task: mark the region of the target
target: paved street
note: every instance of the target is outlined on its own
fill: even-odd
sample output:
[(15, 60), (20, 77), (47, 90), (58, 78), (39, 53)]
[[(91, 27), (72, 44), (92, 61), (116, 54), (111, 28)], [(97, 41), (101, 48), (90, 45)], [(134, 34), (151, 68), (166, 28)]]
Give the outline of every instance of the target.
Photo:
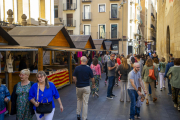
[[(105, 87), (104, 83), (105, 75), (102, 75), (102, 79), (100, 82), (100, 89), (99, 93), (100, 97), (98, 98), (94, 98), (91, 96), (89, 100), (88, 120), (128, 120), (130, 111), (130, 103), (124, 103), (119, 101), (120, 99), (120, 87), (114, 87), (114, 94), (118, 96), (112, 100), (110, 100), (106, 99), (106, 95), (107, 87)], [(156, 93), (158, 100), (155, 104), (151, 101), (149, 106), (146, 106), (146, 105), (145, 101), (142, 107), (141, 106), (141, 111), (140, 116), (141, 114), (141, 120), (179, 120), (180, 118), (180, 112), (179, 112), (173, 107), (173, 103), (170, 96), (167, 95), (168, 91), (168, 89), (162, 91), (162, 93), (159, 89), (159, 85), (157, 89), (156, 88)], [(59, 91), (64, 108), (64, 112), (60, 112), (59, 106), (57, 101), (55, 101), (56, 107), (55, 115), (53, 120), (76, 120), (76, 90), (74, 85), (70, 85), (60, 90)], [(9, 116), (11, 117), (6, 117), (5, 120), (15, 120), (15, 116)], [(36, 120), (35, 116), (34, 115), (34, 120)]]

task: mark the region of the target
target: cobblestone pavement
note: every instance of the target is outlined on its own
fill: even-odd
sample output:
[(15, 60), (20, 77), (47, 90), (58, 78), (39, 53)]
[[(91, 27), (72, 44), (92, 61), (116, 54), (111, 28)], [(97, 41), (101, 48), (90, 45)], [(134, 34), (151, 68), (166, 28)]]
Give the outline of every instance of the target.
[[(102, 80), (100, 81), (100, 85), (99, 98), (93, 98), (91, 95), (89, 101), (88, 116), (88, 120), (128, 120), (130, 111), (130, 103), (128, 102), (120, 102), (120, 87), (115, 86), (114, 89), (114, 94), (118, 96), (111, 100), (106, 99), (107, 91), (107, 86), (104, 85), (105, 74), (102, 75)], [(171, 97), (167, 95), (168, 93), (168, 89), (161, 91), (159, 89), (159, 84), (156, 90), (156, 94), (158, 99), (156, 103), (153, 103), (151, 100), (149, 106), (146, 106), (146, 105), (145, 101), (143, 105), (141, 108), (141, 113), (140, 111), (141, 119), (142, 120), (180, 120), (180, 111), (179, 113), (175, 107), (174, 109), (173, 103)], [(59, 90), (59, 92), (64, 108), (64, 112), (61, 113), (60, 110), (58, 102), (55, 99), (56, 111), (55, 109), (55, 114), (53, 120), (76, 120), (76, 94), (76, 90), (74, 85), (69, 85)], [(7, 116), (6, 115), (5, 120), (15, 120), (15, 116)], [(33, 120), (37, 120), (36, 119), (35, 115)], [(166, 88), (167, 88), (167, 84), (166, 83)]]

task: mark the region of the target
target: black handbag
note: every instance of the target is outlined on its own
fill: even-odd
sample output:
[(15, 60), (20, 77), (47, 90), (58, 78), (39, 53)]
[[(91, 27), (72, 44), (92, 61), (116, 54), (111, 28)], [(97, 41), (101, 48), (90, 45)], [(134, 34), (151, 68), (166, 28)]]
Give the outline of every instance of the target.
[[(36, 112), (40, 114), (42, 114), (51, 113), (52, 111), (52, 101), (50, 102), (49, 103), (47, 98), (46, 97), (47, 103), (43, 103), (42, 104), (44, 97), (38, 107), (36, 107)], [(38, 83), (37, 97), (37, 101), (38, 103), (39, 93), (39, 85)]]

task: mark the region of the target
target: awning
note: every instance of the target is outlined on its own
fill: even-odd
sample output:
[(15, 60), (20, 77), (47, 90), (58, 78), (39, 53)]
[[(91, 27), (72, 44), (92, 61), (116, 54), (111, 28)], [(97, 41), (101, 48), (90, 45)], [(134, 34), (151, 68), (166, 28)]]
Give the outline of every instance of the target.
[(16, 46), (0, 46), (0, 51), (38, 51), (38, 49), (34, 47), (30, 47)]
[(106, 50), (105, 43), (104, 45), (104, 40), (102, 39), (93, 39), (94, 44), (96, 49), (99, 50)]

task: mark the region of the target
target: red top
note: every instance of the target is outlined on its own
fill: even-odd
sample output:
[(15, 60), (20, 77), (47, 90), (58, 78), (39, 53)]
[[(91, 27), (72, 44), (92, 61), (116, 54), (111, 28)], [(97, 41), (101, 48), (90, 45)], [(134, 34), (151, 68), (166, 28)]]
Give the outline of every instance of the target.
[(120, 66), (121, 62), (120, 58), (115, 59), (117, 60), (118, 66), (119, 64)]

